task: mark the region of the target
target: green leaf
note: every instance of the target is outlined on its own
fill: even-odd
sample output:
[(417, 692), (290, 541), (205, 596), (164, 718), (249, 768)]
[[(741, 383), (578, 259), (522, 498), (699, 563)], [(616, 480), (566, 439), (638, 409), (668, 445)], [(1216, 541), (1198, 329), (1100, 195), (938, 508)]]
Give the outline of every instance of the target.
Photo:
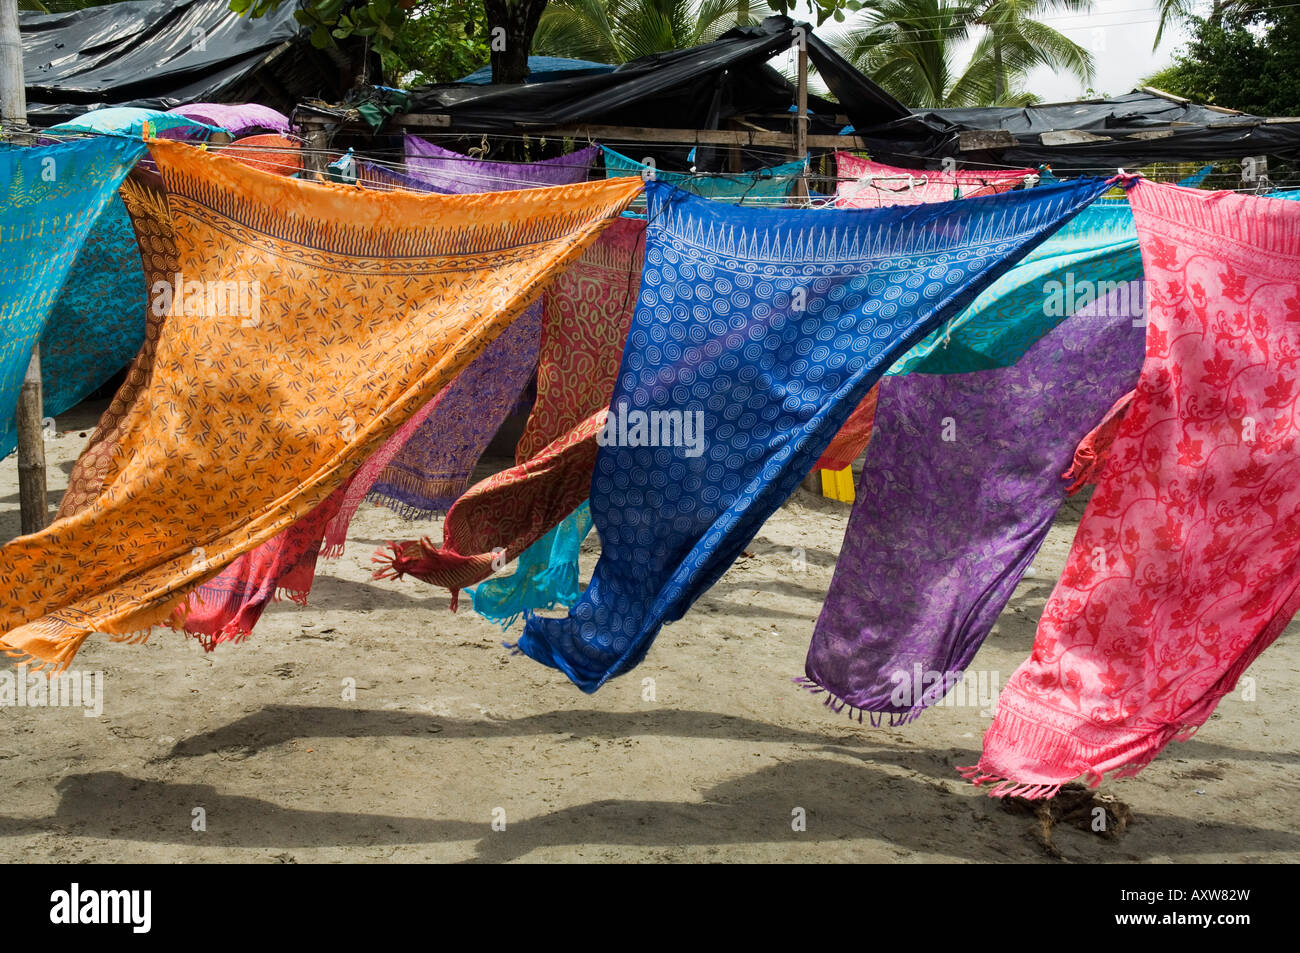
[(326, 28), (318, 26), (313, 31), (310, 36), (311, 45), (315, 48), (320, 49), (325, 49), (333, 44), (333, 40), (329, 32)]

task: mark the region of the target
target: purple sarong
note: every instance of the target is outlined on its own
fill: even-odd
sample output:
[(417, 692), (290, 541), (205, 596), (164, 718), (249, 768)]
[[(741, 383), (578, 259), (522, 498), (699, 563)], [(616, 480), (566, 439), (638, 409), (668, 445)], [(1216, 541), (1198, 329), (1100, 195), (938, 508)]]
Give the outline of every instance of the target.
[(488, 192), (532, 187), (571, 184), (586, 181), (599, 147), (593, 145), (562, 156), (531, 163), (504, 162), (479, 160), (442, 148), (417, 137), (408, 135), (404, 138), (408, 173), (427, 182), (438, 190), (450, 193)]
[(1144, 354), (1143, 314), (1133, 282), (1072, 316), (1041, 338), (1013, 366), (958, 374), (913, 374), (881, 380), (874, 430), (834, 576), (811, 642), (803, 683), (828, 694), (827, 705), (868, 713), (875, 724), (887, 713), (892, 725), (909, 721), (956, 686), (1038, 551), (1065, 496), (1068, 482), (1062, 479), (1078, 443), (1137, 381)]

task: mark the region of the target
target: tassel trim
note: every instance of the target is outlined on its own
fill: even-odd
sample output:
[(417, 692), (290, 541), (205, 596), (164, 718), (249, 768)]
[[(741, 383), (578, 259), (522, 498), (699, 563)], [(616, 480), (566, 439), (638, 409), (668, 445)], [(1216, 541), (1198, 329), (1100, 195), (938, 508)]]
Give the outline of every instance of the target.
[(811, 694), (816, 695), (825, 694), (824, 705), (837, 714), (846, 709), (850, 721), (856, 716), (857, 723), (862, 723), (865, 715), (872, 727), (882, 727), (887, 721), (888, 727), (900, 727), (914, 721), (925, 710), (923, 706), (904, 712), (878, 711), (861, 708), (850, 703), (843, 697), (829, 691), (807, 676), (799, 676), (792, 679), (793, 683), (799, 685)]

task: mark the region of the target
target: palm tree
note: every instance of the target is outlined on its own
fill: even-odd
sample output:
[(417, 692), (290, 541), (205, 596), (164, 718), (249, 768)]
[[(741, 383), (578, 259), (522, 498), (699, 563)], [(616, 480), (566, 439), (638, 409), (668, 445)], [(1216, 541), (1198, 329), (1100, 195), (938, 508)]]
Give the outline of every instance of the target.
[(622, 63), (646, 55), (680, 49), (709, 42), (735, 26), (757, 23), (774, 12), (761, 0), (551, 0), (540, 21), (533, 43), (533, 53), (571, 57), (609, 63)]
[(993, 102), (1001, 105), (1013, 79), (1025, 76), (1033, 68), (1040, 65), (1072, 74), (1085, 84), (1092, 81), (1094, 72), (1091, 54), (1063, 34), (1033, 17), (1049, 12), (1087, 13), (1092, 9), (1092, 0), (985, 0), (976, 22), (985, 29), (971, 60), (991, 58), (993, 62)]
[[(840, 53), (896, 97), (916, 108), (931, 108), (994, 105), (1026, 105), (1039, 100), (1034, 94), (1015, 88), (1035, 65), (1044, 64), (1071, 72), (1087, 83), (1093, 77), (1090, 54), (1056, 31), (1031, 18), (1040, 11), (1060, 6), (1076, 9), (1087, 8), (1092, 0), (880, 0), (864, 11), (851, 31), (835, 42)], [(973, 52), (963, 66), (959, 61), (962, 49), (974, 36), (978, 38)]]

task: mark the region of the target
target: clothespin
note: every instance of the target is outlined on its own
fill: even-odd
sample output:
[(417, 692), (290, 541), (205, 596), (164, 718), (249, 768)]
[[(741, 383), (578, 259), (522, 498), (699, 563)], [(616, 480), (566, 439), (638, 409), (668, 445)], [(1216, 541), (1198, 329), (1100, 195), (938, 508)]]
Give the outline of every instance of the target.
[(698, 147), (693, 147), (688, 154), (687, 161), (689, 164), (689, 171), (695, 173), (697, 170), (695, 163)]
[(145, 119), (142, 123), (142, 140), (147, 141), (151, 136), (151, 121)]

